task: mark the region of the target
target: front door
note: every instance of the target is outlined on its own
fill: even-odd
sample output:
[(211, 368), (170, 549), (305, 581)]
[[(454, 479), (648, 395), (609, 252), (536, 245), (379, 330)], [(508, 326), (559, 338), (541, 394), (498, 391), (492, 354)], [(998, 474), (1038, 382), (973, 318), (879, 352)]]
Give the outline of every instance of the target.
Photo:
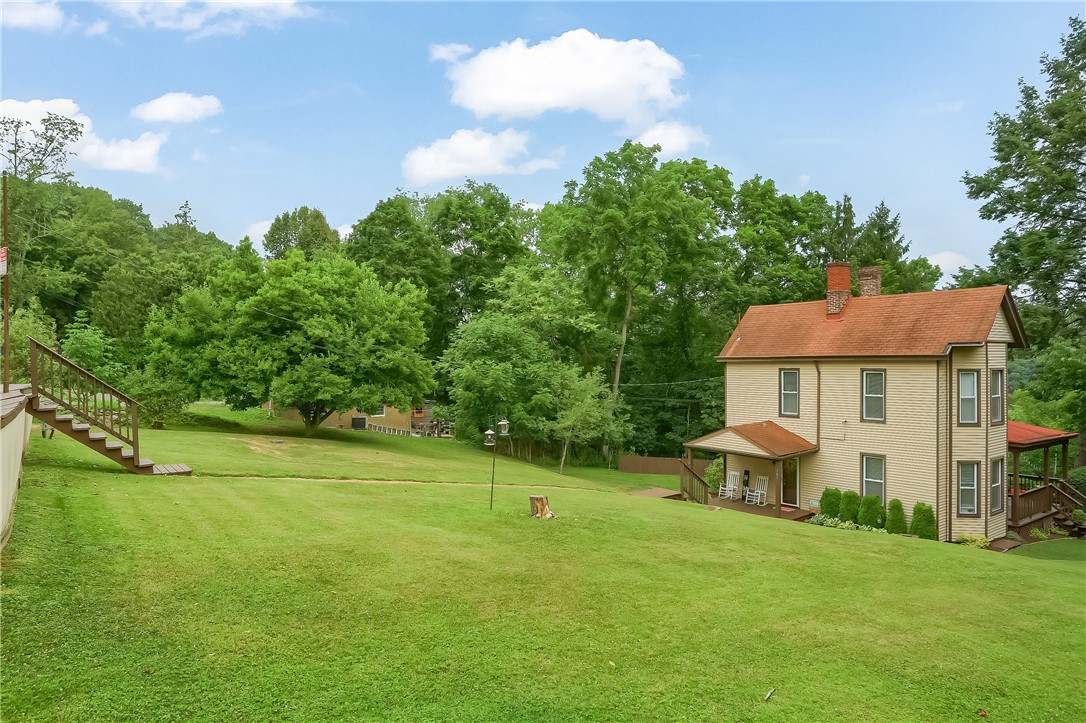
[(782, 472), (783, 476), (782, 495), (782, 504), (795, 507), (799, 507), (799, 500), (800, 496), (799, 487), (799, 458), (789, 458), (782, 461)]

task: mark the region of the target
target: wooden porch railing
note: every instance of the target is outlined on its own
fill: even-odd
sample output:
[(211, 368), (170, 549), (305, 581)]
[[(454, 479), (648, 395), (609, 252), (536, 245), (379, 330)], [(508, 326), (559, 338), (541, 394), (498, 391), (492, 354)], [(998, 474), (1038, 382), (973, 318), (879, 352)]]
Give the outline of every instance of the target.
[(708, 504), (711, 489), (709, 485), (687, 464), (685, 460), (680, 459), (680, 491), (684, 500), (690, 500), (702, 504)]
[(138, 420), (138, 406), (135, 401), (118, 390), (34, 339), (30, 338), (30, 367), (31, 383), (35, 396), (35, 409), (40, 408), (39, 400), (43, 398), (51, 401), (71, 413), (73, 417), (102, 430), (132, 447), (134, 460), (139, 460)]
[(1061, 479), (1050, 479), (1050, 484), (1055, 495), (1056, 503), (1060, 506), (1066, 509), (1071, 510), (1078, 508), (1086, 509), (1086, 496), (1078, 489), (1065, 480)]
[(1011, 500), (1014, 518), (1010, 524), (1020, 524), (1025, 520), (1039, 514), (1052, 511), (1053, 495), (1051, 486), (1044, 485), (1028, 490), (1023, 490), (1016, 498)]

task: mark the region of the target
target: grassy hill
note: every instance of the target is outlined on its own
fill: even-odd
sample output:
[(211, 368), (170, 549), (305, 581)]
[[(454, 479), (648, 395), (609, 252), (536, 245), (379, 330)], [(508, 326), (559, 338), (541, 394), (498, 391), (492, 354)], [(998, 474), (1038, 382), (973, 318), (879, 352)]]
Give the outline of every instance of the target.
[[(93, 469), (69, 440), (33, 440), (11, 540), (3, 552), (1, 707), (4, 720), (366, 720), (956, 720), (1031, 721), (1086, 720), (1086, 565), (1080, 560), (1032, 559), (919, 540), (841, 531), (615, 492), (645, 483), (613, 473), (594, 480), (499, 460), (499, 479), (524, 485), (497, 489), (494, 512), (487, 510), (489, 479), (489, 455), (445, 442), (358, 435), (305, 441), (274, 429), (241, 427), (149, 433), (148, 454), (163, 462), (187, 462), (202, 476), (151, 479)], [(547, 491), (558, 520), (529, 519), (527, 497), (534, 484), (561, 485)], [(459, 485), (354, 484), (320, 477), (446, 480)], [(256, 441), (271, 432), (298, 446), (268, 451)]]

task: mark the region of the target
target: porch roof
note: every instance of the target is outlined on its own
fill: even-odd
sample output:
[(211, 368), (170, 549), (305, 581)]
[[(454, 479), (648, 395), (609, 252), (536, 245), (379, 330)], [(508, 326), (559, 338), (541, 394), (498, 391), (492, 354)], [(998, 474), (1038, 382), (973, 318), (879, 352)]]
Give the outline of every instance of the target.
[(774, 460), (797, 456), (817, 451), (817, 445), (768, 420), (758, 422), (729, 426), (686, 443), (687, 448), (766, 458)]
[(1057, 445), (1076, 438), (1078, 434), (1074, 432), (1069, 432), (1041, 427), (1013, 421), (1007, 421), (1007, 439), (1009, 448), (1013, 450), (1024, 451)]

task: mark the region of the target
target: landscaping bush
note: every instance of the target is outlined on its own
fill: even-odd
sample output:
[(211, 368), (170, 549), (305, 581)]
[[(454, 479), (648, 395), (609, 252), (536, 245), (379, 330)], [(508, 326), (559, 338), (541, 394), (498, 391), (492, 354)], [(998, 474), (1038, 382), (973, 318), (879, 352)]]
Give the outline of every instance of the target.
[(1036, 540), (1045, 540), (1049, 539), (1049, 535), (1044, 529), (1040, 528), (1032, 528), (1029, 532), (1030, 537)]
[(855, 530), (886, 533), (886, 529), (864, 525), (859, 525), (853, 522), (842, 520), (822, 514), (818, 514), (807, 520), (808, 523), (814, 525), (849, 530)]
[(858, 493), (854, 491), (847, 491), (842, 494), (839, 518), (844, 521), (857, 522), (860, 506), (860, 497)]
[(885, 523), (885, 511), (879, 497), (874, 495), (866, 495), (861, 500), (860, 507), (857, 519), (858, 524), (878, 528), (884, 527)]
[(707, 484), (711, 487), (711, 492), (715, 495), (724, 480), (724, 462), (723, 457), (717, 457), (706, 467), (703, 478)]
[(821, 495), (819, 506), (819, 513), (828, 517), (837, 518), (840, 512), (842, 494), (840, 490), (836, 488), (826, 488)]
[(1063, 537), (1064, 536), (1069, 536), (1070, 533), (1062, 528), (1057, 526), (1053, 526), (1049, 531), (1049, 534)]
[(910, 533), (920, 538), (934, 540), (938, 540), (938, 530), (933, 509), (930, 505), (922, 502), (917, 502), (914, 508)]
[(1086, 511), (1080, 508), (1073, 511), (1071, 517), (1073, 523), (1079, 526), (1086, 525)]
[(889, 504), (886, 525), (885, 525), (887, 532), (894, 534), (905, 534), (908, 530), (904, 510), (901, 501), (897, 499), (892, 499)]
[(982, 549), (987, 549), (989, 545), (989, 541), (986, 537), (979, 535), (974, 535), (962, 534), (957, 536), (956, 542), (964, 546)]

